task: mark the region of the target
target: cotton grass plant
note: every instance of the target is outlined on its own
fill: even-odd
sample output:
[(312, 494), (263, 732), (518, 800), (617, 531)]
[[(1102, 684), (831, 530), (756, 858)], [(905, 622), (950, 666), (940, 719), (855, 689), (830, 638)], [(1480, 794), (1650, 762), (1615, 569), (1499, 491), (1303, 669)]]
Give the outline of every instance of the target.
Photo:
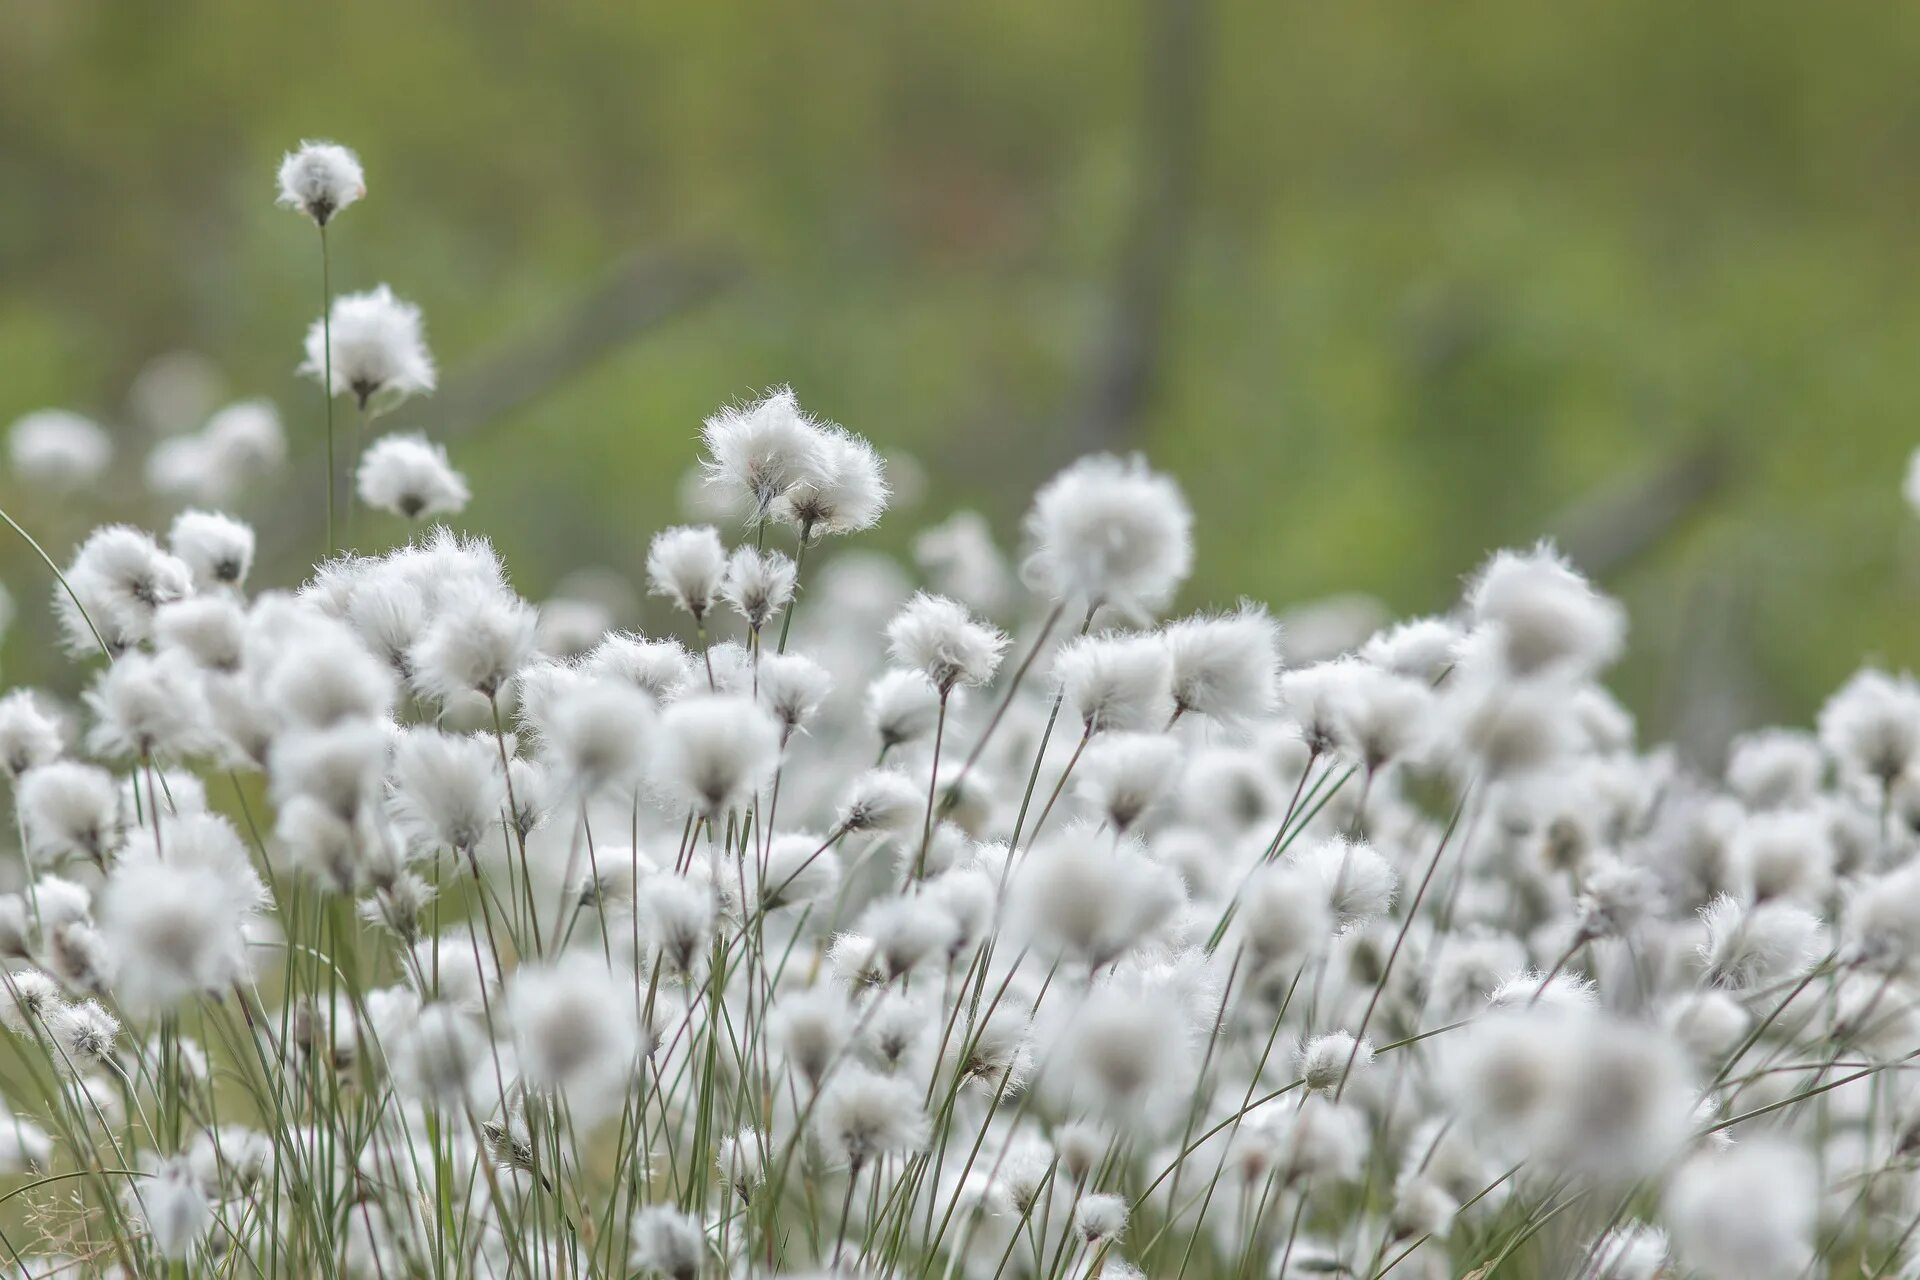
[[(1547, 545), (1493, 556), (1451, 613), (1352, 638), (1340, 656), (1283, 670), (1280, 628), (1259, 604), (1164, 619), (1192, 566), (1192, 513), (1175, 483), (1139, 458), (1083, 458), (1040, 489), (1015, 569), (978, 516), (956, 514), (915, 542), (921, 589), (897, 566), (831, 549), (880, 520), (890, 493), (879, 454), (781, 389), (716, 411), (701, 431), (696, 523), (663, 528), (645, 551), (646, 587), (679, 617), (675, 635), (610, 631), (590, 609), (525, 602), (484, 537), (434, 524), (391, 551), (354, 549), (361, 513), (333, 518), (311, 575), (280, 590), (253, 583), (254, 530), (214, 509), (185, 509), (162, 537), (108, 522), (50, 569), (52, 607), (83, 688), (77, 705), (25, 688), (0, 697), (0, 764), (19, 836), (18, 891), (1, 896), (1, 1240), (12, 1275), (496, 1276), (1363, 1277), (1768, 1278), (1911, 1275), (1920, 1263), (1920, 1107), (1907, 1070), (1920, 1050), (1920, 684), (1868, 669), (1833, 696), (1814, 731), (1770, 730), (1738, 741), (1722, 779), (1635, 744), (1633, 722), (1599, 683), (1625, 643), (1626, 615)], [(414, 522), (459, 514), (469, 489), (440, 444), (403, 430), (337, 466), (331, 403), (345, 395), (364, 423), (436, 384), (419, 312), (385, 287), (334, 297), (325, 237), (367, 186), (351, 151), (307, 143), (281, 168), (281, 199), (319, 229), (326, 296), (304, 353), (327, 409), (326, 488)], [(157, 448), (145, 471), (160, 498), (219, 506), (285, 455), (272, 409), (249, 403)], [(8, 443), (16, 477), (75, 492), (109, 465), (111, 438), (85, 419), (49, 411), (17, 422)]]

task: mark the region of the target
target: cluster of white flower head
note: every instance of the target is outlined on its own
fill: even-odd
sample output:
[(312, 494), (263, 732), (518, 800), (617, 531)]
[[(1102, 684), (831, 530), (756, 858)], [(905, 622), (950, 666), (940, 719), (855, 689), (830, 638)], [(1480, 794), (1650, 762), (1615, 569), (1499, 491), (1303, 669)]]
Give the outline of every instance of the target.
[[(1913, 1274), (1920, 1261), (1920, 1100), (1905, 1069), (1920, 1051), (1920, 683), (1869, 669), (1832, 696), (1814, 731), (1770, 730), (1738, 740), (1721, 778), (1636, 744), (1633, 721), (1599, 682), (1625, 644), (1625, 613), (1548, 545), (1492, 556), (1451, 613), (1350, 637), (1327, 659), (1283, 669), (1281, 629), (1261, 605), (1165, 617), (1192, 567), (1191, 513), (1176, 483), (1138, 458), (1084, 458), (1039, 490), (1016, 575), (980, 516), (956, 514), (915, 541), (915, 569), (820, 543), (875, 525), (891, 498), (879, 455), (781, 389), (706, 422), (699, 523), (664, 528), (645, 555), (653, 635), (529, 605), (485, 539), (434, 525), (397, 548), (333, 553), (285, 590), (253, 584), (253, 530), (224, 514), (186, 510), (162, 539), (111, 523), (80, 543), (52, 595), (83, 695), (17, 690), (0, 698), (0, 763), (21, 836), (18, 890), (0, 897), (7, 1102), (0, 1157), (32, 1215), (0, 1222), (26, 1273), (414, 1276), (1418, 1277), (1524, 1275), (1623, 1280)], [(433, 389), (417, 311), (382, 290), (341, 299), (308, 339), (307, 366), (370, 411)], [(404, 433), (371, 444), (356, 470), (367, 503), (415, 519), (460, 511), (468, 490), (437, 445)], [(352, 153), (322, 144), (288, 157), (281, 198), (323, 226), (365, 192)], [(65, 484), (105, 463), (91, 429), (44, 415), (14, 430), (14, 463)]]

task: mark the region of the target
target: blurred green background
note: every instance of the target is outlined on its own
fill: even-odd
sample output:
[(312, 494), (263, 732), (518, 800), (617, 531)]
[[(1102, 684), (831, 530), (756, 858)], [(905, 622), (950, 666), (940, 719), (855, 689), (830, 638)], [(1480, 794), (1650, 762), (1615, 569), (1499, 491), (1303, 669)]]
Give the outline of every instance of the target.
[[(636, 572), (651, 531), (680, 517), (675, 495), (701, 417), (721, 402), (790, 380), (808, 406), (921, 461), (934, 483), (922, 508), (884, 523), (871, 544), (901, 550), (918, 524), (973, 505), (1010, 541), (1034, 484), (1086, 447), (1141, 448), (1181, 478), (1199, 511), (1199, 561), (1187, 604), (1256, 597), (1280, 606), (1357, 590), (1402, 613), (1445, 607), (1486, 550), (1556, 531), (1632, 608), (1636, 648), (1618, 683), (1647, 726), (1709, 757), (1734, 727), (1807, 714), (1862, 656), (1920, 661), (1911, 627), (1920, 545), (1899, 489), (1920, 395), (1920, 255), (1912, 228), (1920, 181), (1920, 11), (1906, 5), (1793, 0), (1294, 4), (1238, 0), (979, 0), (957, 5), (839, 0), (810, 4), (276, 4), (6, 0), (0, 17), (0, 422), (41, 405), (72, 406), (118, 426), (133, 463), (148, 444), (126, 408), (129, 385), (156, 354), (188, 349), (216, 360), (230, 393), (275, 398), (298, 449), (290, 489), (317, 455), (320, 400), (291, 374), (319, 295), (313, 228), (271, 203), (278, 155), (306, 135), (346, 141), (366, 162), (371, 195), (335, 224), (335, 281), (345, 289), (386, 281), (424, 306), (443, 394), (389, 421), (444, 435), (478, 495), (462, 524), (495, 535), (531, 599), (583, 562)], [(2, 482), (8, 506), (61, 556), (95, 517)], [(44, 613), (44, 572), (9, 541), (0, 568), (28, 615)], [(7, 641), (9, 676), (53, 680), (30, 615)], [(296, 580), (285, 558), (255, 575), (263, 586)]]

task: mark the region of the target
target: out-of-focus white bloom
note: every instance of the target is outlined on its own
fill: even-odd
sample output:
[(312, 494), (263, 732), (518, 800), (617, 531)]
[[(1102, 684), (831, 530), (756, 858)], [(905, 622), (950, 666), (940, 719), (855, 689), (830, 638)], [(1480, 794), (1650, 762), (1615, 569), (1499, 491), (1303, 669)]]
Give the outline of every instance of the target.
[(1728, 896), (1716, 898), (1700, 913), (1707, 934), (1699, 949), (1709, 983), (1735, 991), (1752, 990), (1801, 975), (1818, 962), (1826, 948), (1826, 932), (1817, 916), (1803, 906), (1787, 901), (1768, 901), (1748, 908)]
[(1429, 685), (1417, 679), (1358, 662), (1345, 665), (1349, 674), (1338, 710), (1342, 725), (1342, 737), (1368, 771), (1374, 771), (1414, 750), (1431, 730), (1430, 709), (1434, 700)]
[(889, 651), (895, 662), (920, 670), (943, 695), (957, 685), (972, 686), (986, 685), (993, 677), (1009, 639), (999, 629), (973, 622), (964, 607), (951, 599), (922, 592), (915, 595), (887, 627)]
[(1757, 898), (1790, 897), (1813, 907), (1822, 903), (1831, 887), (1836, 853), (1828, 820), (1822, 814), (1809, 810), (1788, 810), (1751, 814), (1734, 830), (1730, 842), (1730, 852), (1741, 863)]
[(471, 497), (466, 481), (450, 464), (444, 446), (430, 441), (423, 433), (395, 433), (384, 436), (365, 449), (357, 466), (356, 481), (359, 496), (369, 507), (414, 520), (462, 511)]
[(222, 587), (238, 588), (244, 584), (252, 566), (255, 547), (255, 533), (249, 525), (219, 513), (189, 510), (176, 517), (169, 532), (168, 540), (171, 551), (187, 566), (198, 589), (204, 591)]
[(348, 148), (328, 141), (303, 141), (297, 150), (284, 155), (277, 173), (278, 193), (276, 203), (302, 213), (323, 229), (337, 213), (364, 197), (366, 191), (364, 173), (357, 155)]
[(766, 782), (777, 762), (780, 750), (780, 728), (769, 712), (744, 696), (725, 694), (708, 694), (685, 697), (666, 709), (660, 718), (661, 749), (656, 759), (657, 778), (677, 803), (711, 819), (749, 801), (754, 791)]
[(787, 907), (821, 899), (831, 894), (839, 883), (841, 869), (838, 857), (822, 838), (811, 833), (799, 832), (779, 835), (770, 840), (763, 871), (756, 866), (749, 869), (753, 879), (754, 907), (768, 913)]
[(847, 833), (903, 831), (920, 821), (925, 802), (924, 794), (901, 773), (888, 769), (873, 769), (859, 776), (853, 784), (839, 812), (839, 824)]
[(222, 593), (193, 597), (163, 606), (155, 616), (155, 644), (159, 653), (176, 652), (183, 654), (203, 671), (231, 675), (239, 673), (246, 655), (248, 621), (246, 614), (232, 596)]
[(1381, 854), (1368, 843), (1334, 835), (1289, 860), (1318, 878), (1338, 927), (1350, 931), (1389, 911), (1398, 887), (1398, 875)]
[(396, 824), (418, 851), (429, 852), (443, 848), (464, 855), (500, 826), (506, 791), (494, 741), (482, 737), (453, 735), (429, 728), (405, 730), (394, 739), (389, 780), (390, 803)]
[(607, 636), (585, 655), (578, 666), (581, 673), (593, 678), (623, 681), (663, 703), (676, 694), (692, 673), (692, 657), (683, 645), (673, 640), (653, 640), (625, 633), (615, 633)]
[(817, 1088), (837, 1056), (849, 1045), (856, 1020), (843, 992), (830, 986), (815, 986), (783, 994), (773, 1007), (769, 1024), (776, 1044), (791, 1066), (812, 1086)]
[(1172, 669), (1167, 648), (1156, 635), (1100, 635), (1080, 638), (1063, 647), (1054, 658), (1053, 674), (1067, 709), (1080, 719), (1088, 734), (1117, 730), (1164, 731), (1175, 710), (1171, 690)]
[(19, 688), (0, 697), (0, 769), (16, 783), (27, 771), (57, 760), (63, 748), (63, 737), (58, 721), (44, 711), (31, 690)]
[(1869, 667), (1858, 672), (1823, 705), (1817, 722), (1820, 744), (1844, 767), (1874, 778), (1887, 787), (1913, 762), (1920, 747), (1920, 686), (1906, 673), (1894, 677)]
[(1129, 733), (1105, 735), (1090, 746), (1075, 775), (1077, 793), (1118, 831), (1125, 832), (1179, 783), (1182, 751), (1179, 743), (1167, 735)]
[(1129, 1205), (1126, 1199), (1117, 1195), (1101, 1193), (1081, 1196), (1075, 1207), (1074, 1223), (1077, 1231), (1089, 1245), (1116, 1241), (1124, 1232), (1129, 1217)]
[(95, 529), (77, 551), (65, 575), (65, 587), (56, 587), (53, 600), (70, 651), (77, 655), (93, 653), (102, 643), (113, 655), (151, 639), (154, 614), (161, 605), (186, 597), (192, 590), (192, 571), (177, 557), (162, 551), (150, 536), (129, 526), (111, 525)]
[(1060, 949), (1097, 968), (1143, 942), (1171, 918), (1185, 900), (1180, 880), (1170, 869), (1150, 859), (1131, 837), (1114, 844), (1089, 824), (1073, 824), (1029, 850), (1014, 874), (1009, 900), (1017, 919), (1043, 944)]
[(578, 1121), (591, 1124), (618, 1109), (636, 1063), (650, 1048), (636, 1018), (634, 975), (615, 972), (595, 953), (574, 950), (550, 962), (522, 966), (508, 983), (506, 1012), (521, 1068), (530, 1086), (560, 1091)]
[(765, 518), (774, 502), (806, 477), (818, 474), (822, 432), (802, 411), (791, 388), (778, 387), (760, 400), (738, 408), (726, 407), (706, 420), (701, 436), (708, 455), (702, 461), (709, 491), (732, 511), (754, 521)]
[(1278, 696), (1279, 628), (1264, 609), (1245, 603), (1235, 614), (1199, 615), (1169, 623), (1162, 633), (1171, 664), (1171, 691), (1176, 713), (1202, 715), (1233, 726), (1260, 719), (1272, 713)]
[(1096, 455), (1079, 460), (1051, 480), (1037, 494), (1024, 526), (1032, 548), (1026, 569), (1038, 588), (1061, 600), (1083, 600), (1089, 608), (1110, 606), (1131, 618), (1142, 618), (1166, 605), (1192, 567), (1191, 513), (1175, 482), (1149, 469), (1143, 459)]
[(1905, 973), (1920, 961), (1920, 864), (1910, 863), (1882, 876), (1868, 879), (1854, 886), (1847, 897), (1843, 936), (1849, 961), (1888, 973)]
[[(336, 297), (331, 308), (331, 395), (351, 394), (362, 410), (372, 415), (387, 412), (413, 396), (431, 393), (436, 387), (436, 369), (425, 342), (419, 307), (398, 298), (383, 284), (370, 291)], [(318, 380), (327, 377), (327, 326), (315, 320), (306, 337), (306, 358), (298, 372)]]
[(797, 565), (789, 558), (778, 551), (760, 551), (750, 547), (740, 547), (728, 558), (719, 593), (753, 632), (760, 631), (789, 604), (793, 596), (797, 579)]
[(197, 672), (183, 656), (173, 652), (152, 656), (142, 653), (127, 653), (101, 673), (85, 696), (95, 722), (88, 735), (88, 747), (98, 755), (142, 760), (157, 756), (176, 758), (197, 754), (213, 746), (208, 707)]
[(538, 724), (541, 748), (562, 790), (587, 798), (601, 793), (630, 795), (644, 778), (657, 716), (651, 699), (634, 687), (607, 680), (593, 680), (560, 692), (546, 708)]
[(920, 1090), (909, 1082), (874, 1073), (862, 1067), (852, 1065), (838, 1072), (821, 1097), (814, 1118), (815, 1130), (823, 1146), (833, 1157), (858, 1169), (876, 1157), (913, 1152), (926, 1144), (929, 1124), (923, 1110)]
[(1814, 1163), (1803, 1151), (1761, 1136), (1727, 1150), (1698, 1154), (1677, 1172), (1667, 1190), (1663, 1207), (1678, 1258), (1687, 1266), (1710, 1280), (1789, 1280), (1807, 1270), (1820, 1200)]
[(1617, 603), (1600, 594), (1549, 544), (1543, 543), (1527, 554), (1502, 550), (1491, 559), (1468, 589), (1467, 604), (1477, 625), (1497, 627), (1500, 635), (1499, 649), (1509, 670), (1521, 677), (1557, 668), (1575, 676), (1586, 676), (1616, 659), (1625, 636), (1626, 616)]
[(1353, 1071), (1370, 1067), (1374, 1058), (1374, 1049), (1370, 1041), (1358, 1041), (1351, 1035), (1343, 1031), (1313, 1037), (1300, 1046), (1297, 1056), (1297, 1063), (1303, 1086), (1311, 1092), (1322, 1092), (1337, 1089), (1349, 1075), (1349, 1062)]
[(450, 1005), (437, 1003), (421, 1007), (388, 1050), (397, 1087), (406, 1095), (444, 1107), (459, 1108), (478, 1094), (488, 1051), (485, 1039), (468, 1014)]
[(682, 526), (668, 529), (656, 534), (649, 548), (646, 566), (650, 593), (667, 598), (692, 617), (697, 624), (703, 622), (719, 592), (727, 567), (726, 554), (716, 531), (711, 526)]
[(409, 654), (414, 686), (424, 695), (444, 701), (469, 693), (493, 699), (533, 656), (537, 611), (508, 591), (472, 591), (443, 604), (438, 618), (427, 628)]
[(1276, 969), (1281, 980), (1289, 979), (1306, 958), (1327, 944), (1336, 927), (1327, 893), (1316, 872), (1288, 862), (1266, 864), (1249, 877), (1239, 897), (1235, 923), (1237, 941), (1253, 974)]
[(1795, 808), (1808, 804), (1818, 788), (1825, 767), (1818, 740), (1802, 731), (1772, 729), (1741, 735), (1731, 746), (1726, 772), (1727, 785), (1746, 803), (1758, 809)]
[(813, 449), (783, 492), (771, 503), (770, 514), (777, 520), (798, 529), (804, 538), (858, 531), (872, 527), (884, 511), (890, 494), (886, 481), (884, 463), (865, 440), (833, 424), (819, 424), (816, 429)]
[(189, 1258), (195, 1245), (211, 1226), (215, 1214), (187, 1158), (183, 1156), (164, 1159), (148, 1158), (148, 1174), (124, 1192), (125, 1211), (142, 1227), (155, 1252), (164, 1259), (181, 1263)]
[(939, 693), (921, 672), (894, 669), (883, 673), (868, 688), (866, 702), (869, 719), (879, 734), (883, 750), (888, 750), (929, 735), (933, 732), (939, 712)]
[(101, 866), (121, 842), (121, 829), (118, 793), (111, 776), (99, 768), (74, 762), (55, 761), (30, 769), (19, 778), (16, 803), (26, 837), (27, 851), (35, 861), (45, 863), (71, 856), (83, 857)]
[(1641, 1223), (1630, 1223), (1610, 1231), (1592, 1246), (1591, 1257), (1578, 1275), (1577, 1280), (1660, 1280), (1668, 1263), (1669, 1246), (1666, 1234), (1657, 1228)]
[(698, 1220), (667, 1205), (649, 1205), (635, 1214), (630, 1227), (631, 1247), (630, 1264), (641, 1271), (666, 1277), (670, 1280), (697, 1280), (706, 1257), (705, 1238)]
[(159, 821), (160, 838), (144, 828), (136, 832), (108, 878), (101, 900), (102, 933), (118, 959), (115, 995), (131, 1009), (165, 1010), (196, 994), (221, 990), (251, 974), (245, 933), (253, 914), (267, 904), (267, 895), (236, 832), (223, 817), (202, 813), (163, 816)]
[(805, 729), (817, 715), (831, 688), (832, 678), (826, 669), (812, 659), (800, 654), (764, 654), (760, 659), (757, 677), (759, 701), (771, 712), (781, 728), (783, 741), (794, 733)]
[(1459, 625), (1450, 619), (1431, 617), (1411, 620), (1375, 634), (1362, 646), (1359, 656), (1369, 663), (1390, 671), (1420, 679), (1431, 685), (1440, 682), (1454, 663), (1463, 634)]
[(915, 559), (927, 574), (935, 590), (987, 615), (995, 615), (1005, 606), (1013, 588), (1011, 575), (993, 539), (987, 520), (977, 512), (960, 511), (943, 523), (920, 532), (913, 545)]
[(22, 485), (70, 494), (97, 482), (113, 460), (112, 439), (102, 427), (84, 416), (57, 408), (34, 411), (16, 420), (8, 431), (8, 454), (11, 470)]
[(285, 461), (286, 443), (279, 415), (272, 403), (264, 400), (245, 400), (228, 405), (211, 415), (199, 434), (225, 471), (237, 480), (254, 479), (272, 472)]
[(1578, 725), (1573, 714), (1573, 689), (1552, 677), (1512, 681), (1482, 670), (1457, 671), (1447, 682), (1440, 705), (1467, 757), (1460, 762), (1468, 773), (1477, 772), (1484, 781), (1509, 780), (1540, 772), (1565, 758), (1574, 748)]

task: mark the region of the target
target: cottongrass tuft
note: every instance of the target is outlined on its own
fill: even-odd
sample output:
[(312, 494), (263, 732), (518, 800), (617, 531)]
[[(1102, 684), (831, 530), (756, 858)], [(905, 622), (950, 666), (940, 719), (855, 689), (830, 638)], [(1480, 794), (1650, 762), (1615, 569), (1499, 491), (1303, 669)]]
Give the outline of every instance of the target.
[[(1903, 1066), (1920, 1050), (1920, 688), (1909, 675), (1859, 672), (1828, 700), (1815, 725), (1742, 736), (1723, 772), (1641, 740), (1604, 683), (1628, 628), (1622, 608), (1548, 545), (1490, 556), (1450, 612), (1397, 624), (1355, 599), (1192, 613), (1155, 627), (1193, 571), (1193, 516), (1176, 484), (1141, 460), (1100, 456), (1045, 484), (1026, 520), (1025, 587), (1009, 573), (989, 527), (962, 512), (915, 540), (916, 575), (871, 549), (834, 550), (911, 492), (916, 468), (805, 412), (789, 388), (713, 414), (704, 429), (695, 518), (647, 547), (645, 585), (670, 608), (614, 631), (642, 603), (603, 571), (525, 600), (486, 539), (434, 524), (394, 547), (350, 542), (302, 573), (255, 561), (254, 529), (219, 513), (284, 461), (282, 427), (268, 405), (232, 405), (145, 459), (165, 539), (110, 519), (82, 539), (50, 593), (54, 631), (80, 668), (0, 696), (0, 785), (11, 792), (20, 854), (0, 892), (0, 1023), (9, 1057), (0, 1192), (72, 1257), (40, 1270), (115, 1274), (1784, 1277), (1908, 1273), (1920, 1262), (1909, 1166), (1920, 1136)], [(434, 388), (420, 312), (384, 288), (347, 297), (332, 312), (332, 393), (374, 415)], [(367, 449), (358, 478), (368, 504), (412, 519), (458, 514), (468, 498), (438, 447), (391, 434)], [(8, 437), (14, 475), (49, 491), (76, 493), (112, 460), (99, 428), (70, 417), (30, 415)], [(323, 227), (362, 191), (345, 149), (309, 145), (288, 159), (284, 201)], [(325, 323), (308, 336), (310, 374), (324, 373)], [(289, 540), (272, 505), (262, 552)]]

